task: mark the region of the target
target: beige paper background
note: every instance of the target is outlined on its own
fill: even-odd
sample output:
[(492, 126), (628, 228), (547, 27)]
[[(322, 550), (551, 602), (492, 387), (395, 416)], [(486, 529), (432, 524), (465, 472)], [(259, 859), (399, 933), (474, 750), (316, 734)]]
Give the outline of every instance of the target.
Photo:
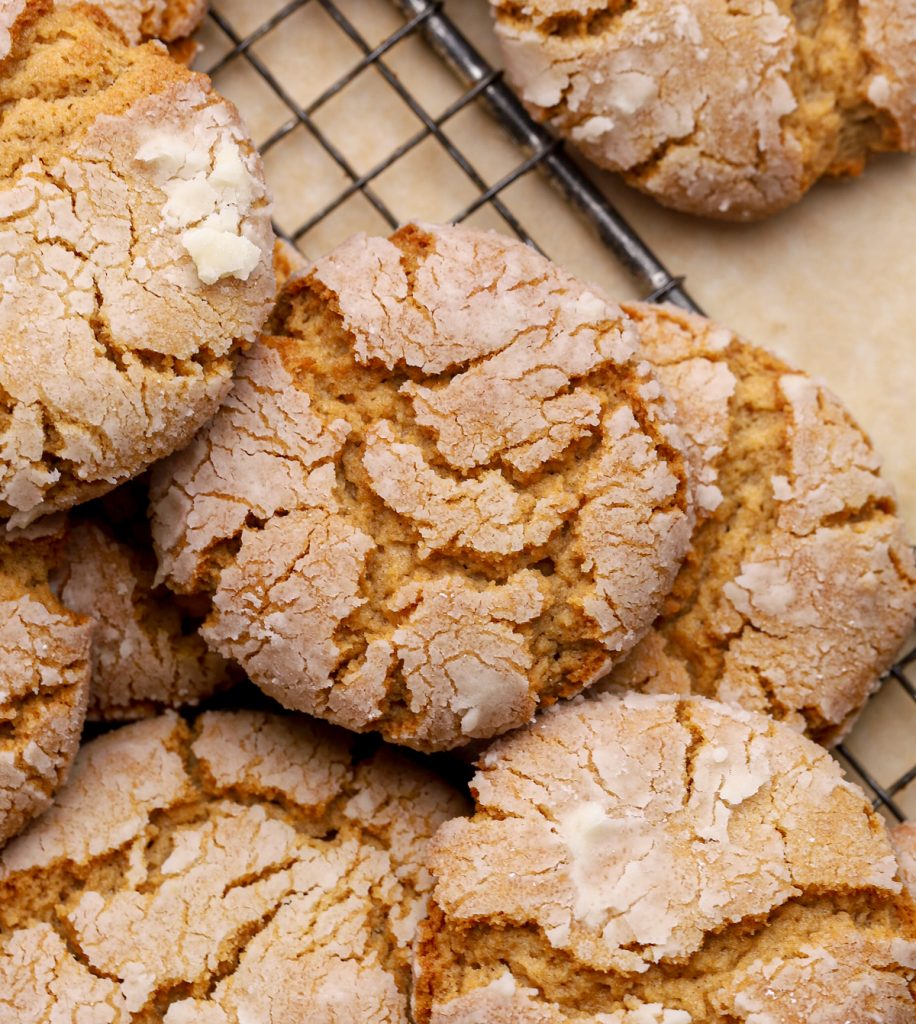
[[(799, 206), (755, 226), (719, 224), (671, 213), (601, 172), (589, 171), (674, 274), (686, 274), (688, 289), (708, 314), (824, 379), (845, 401), (875, 441), (916, 536), (916, 464), (911, 439), (916, 433), (916, 284), (916, 157), (888, 157), (875, 161), (858, 181), (820, 183)], [(376, 68), (368, 68), (314, 113), (314, 122), (356, 174), (368, 172), (423, 129), (423, 124)], [(251, 54), (271, 70), (293, 101), (305, 107), (360, 61), (364, 53), (314, 0), (251, 46)], [(590, 229), (535, 172), (506, 188), (500, 198), (551, 257), (617, 297), (634, 297), (634, 287)], [(427, 138), (372, 181), (370, 188), (397, 220), (450, 220), (474, 200), (480, 190), (434, 138)], [(265, 155), (265, 167), (274, 195), (277, 222), (292, 232), (346, 189), (350, 179), (301, 124)], [(882, 784), (888, 784), (916, 761), (916, 704), (892, 683), (870, 704), (848, 745)], [(385, 55), (385, 64), (434, 119), (463, 94), (460, 86), (418, 37), (408, 37)], [(522, 157), (476, 104), (446, 122), (442, 131), (465, 155), (487, 186), (500, 180)], [(237, 103), (259, 143), (292, 119), (289, 110), (243, 59), (236, 59), (214, 78), (218, 88)], [(387, 220), (357, 192), (300, 239), (300, 250), (315, 257), (356, 231), (387, 232)], [(404, 22), (388, 0), (337, 0), (337, 5), (369, 48), (377, 45)], [(445, 8), (493, 63), (499, 60), (484, 0), (450, 0)], [(243, 38), (284, 6), (282, 0), (216, 0), (214, 5)], [(209, 68), (232, 45), (211, 21), (198, 34), (204, 48), (196, 66)], [(499, 213), (489, 206), (470, 217), (469, 224), (510, 231)], [(916, 781), (897, 796), (904, 811), (916, 817)]]

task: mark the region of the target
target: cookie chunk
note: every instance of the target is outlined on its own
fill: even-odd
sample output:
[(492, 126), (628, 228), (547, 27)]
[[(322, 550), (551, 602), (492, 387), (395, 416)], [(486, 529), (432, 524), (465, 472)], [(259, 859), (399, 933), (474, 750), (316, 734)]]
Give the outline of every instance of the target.
[(232, 105), (211, 92), (209, 80), (172, 62), (158, 43), (129, 48), (105, 18), (91, 7), (53, 10), (42, 0), (2, 7), (9, 26), (0, 35), (0, 99), (0, 281), (0, 515), (15, 527), (103, 492), (188, 442), (226, 395), (241, 342), (254, 340), (273, 298), (272, 234), (260, 163)]
[(431, 880), (422, 863), (428, 838), (443, 821), (464, 809), (464, 801), (423, 769), (386, 751), (355, 765), (344, 736), (308, 720), (243, 712), (202, 714), (190, 729), (172, 713), (119, 729), (84, 746), (67, 785), (50, 811), (0, 855), (0, 1023), (43, 1024), (48, 1021), (161, 1022), (168, 1024), (284, 1024), (290, 1022), (382, 1021), (407, 1024), (411, 945)]
[(90, 620), (67, 611), (57, 600), (48, 585), (51, 555), (42, 541), (19, 537), (15, 544), (0, 543), (0, 846), (21, 830), (30, 819), (45, 809), (66, 775), (77, 751), (86, 711), (90, 678), (89, 655), (92, 627)]
[[(93, 6), (100, 8), (120, 30), (128, 42), (134, 45), (150, 39), (158, 39), (169, 42), (185, 39), (198, 28), (206, 13), (208, 5), (207, 0), (94, 0)], [(57, 6), (73, 7), (86, 0), (56, 0)]]
[(152, 715), (165, 709), (197, 704), (232, 682), (236, 676), (228, 662), (207, 647), (197, 630), (207, 610), (207, 602), (173, 595), (163, 586), (154, 586), (156, 563), (145, 519), (132, 514), (122, 523), (108, 519), (109, 505), (91, 504), (85, 507), (93, 516), (73, 523), (61, 569), (54, 580), (62, 602), (70, 609), (96, 620), (92, 646), (92, 676), (88, 716), (92, 720), (130, 719)]
[(376, 729), (395, 741), (431, 751), (495, 735), (529, 720), (538, 704), (576, 693), (632, 647), (650, 624), (680, 565), (692, 526), (685, 469), (656, 379), (637, 353), (637, 333), (622, 312), (525, 246), (494, 234), (413, 225), (387, 239), (356, 236), (292, 282), (278, 303), (267, 338), (242, 360), (236, 388), (218, 415), (189, 448), (156, 468), (152, 488), (153, 529), (163, 578), (177, 591), (212, 591), (214, 609), (201, 632), (214, 649), (239, 662), (254, 682), (282, 703), (357, 730)]
[(909, 0), (878, 0), (856, 5), (840, 0), (799, 4), (761, 0), (736, 5), (725, 0), (566, 3), (555, 0), (491, 0), (510, 78), (533, 114), (573, 141), (598, 165), (623, 173), (626, 180), (671, 207), (691, 213), (736, 220), (765, 217), (795, 202), (823, 175), (859, 173), (871, 152), (916, 149), (916, 42)]
[(698, 522), (690, 551), (656, 626), (598, 688), (635, 688), (653, 692), (698, 693), (768, 713), (828, 744), (844, 734), (912, 629), (916, 608), (916, 563), (897, 514), (891, 486), (879, 476), (879, 460), (869, 442), (836, 397), (805, 374), (793, 371), (770, 353), (705, 320), (668, 307), (625, 306), (640, 327), (645, 351), (676, 407), (693, 474)]
[(431, 843), (429, 863), (436, 880), (417, 950), (416, 1015), (419, 1024), (595, 1024), (844, 1024), (850, 1020), (908, 1024), (916, 1011), (916, 906), (903, 890), (886, 830), (860, 790), (845, 780), (830, 754), (781, 723), (706, 699), (632, 695), (579, 701), (550, 710), (530, 728), (492, 745), (471, 785), (478, 805), (474, 817), (445, 823)]
[(897, 855), (903, 880), (912, 895), (916, 898), (916, 822), (905, 822), (895, 827), (891, 832), (891, 840)]

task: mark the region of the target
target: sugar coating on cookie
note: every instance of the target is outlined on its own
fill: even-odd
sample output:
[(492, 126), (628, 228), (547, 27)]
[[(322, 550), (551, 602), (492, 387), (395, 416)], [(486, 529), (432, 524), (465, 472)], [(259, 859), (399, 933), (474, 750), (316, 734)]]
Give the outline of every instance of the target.
[(92, 520), (78, 522), (71, 527), (63, 566), (56, 581), (60, 600), (68, 609), (92, 618), (96, 625), (92, 645), (92, 676), (88, 716), (92, 720), (127, 719), (148, 716), (164, 709), (197, 704), (231, 681), (233, 675), (227, 661), (208, 648), (196, 629), (203, 615), (163, 587), (154, 587), (155, 559), (151, 548), (116, 536), (110, 528)]
[[(94, 6), (99, 7), (121, 31), (129, 43), (134, 45), (149, 39), (159, 39), (169, 42), (185, 38), (197, 29), (206, 14), (209, 0), (95, 0)], [(73, 6), (83, 0), (56, 0), (57, 6)]]
[(849, 1019), (904, 1023), (913, 1019), (916, 970), (916, 906), (903, 891), (887, 832), (859, 789), (844, 780), (839, 766), (824, 750), (779, 722), (702, 698), (630, 695), (573, 702), (550, 710), (529, 729), (495, 743), (483, 757), (472, 784), (477, 814), (445, 823), (430, 845), (429, 863), (436, 881), (417, 952), (415, 1011), (420, 1024), (613, 1022), (617, 1024), (755, 1024), (762, 1022), (840, 1024)]
[(835, 742), (846, 731), (911, 631), (916, 613), (916, 566), (889, 484), (879, 475), (879, 460), (866, 437), (834, 395), (807, 375), (793, 371), (776, 357), (705, 320), (670, 307), (624, 306), (639, 324), (645, 352), (676, 407), (694, 483), (698, 524), (690, 551), (663, 612), (651, 632), (598, 688), (635, 688), (651, 692), (698, 693), (775, 715), (822, 742)]
[(257, 685), (288, 706), (423, 749), (445, 749), (526, 723), (538, 705), (587, 686), (641, 637), (674, 579), (692, 526), (685, 467), (658, 383), (636, 352), (636, 333), (617, 308), (522, 244), (489, 233), (412, 225), (388, 239), (356, 236), (295, 280), (281, 297), (266, 339), (243, 358), (234, 391), (212, 423), (186, 449), (156, 469), (152, 489), (153, 528), (162, 576), (174, 590), (211, 590), (214, 610), (201, 632), (216, 650), (238, 661)]
[(0, 511), (14, 527), (103, 492), (183, 445), (212, 414), (229, 387), (239, 345), (255, 338), (273, 298), (272, 235), (261, 165), (233, 106), (211, 92), (209, 81), (172, 62), (159, 44), (129, 48), (101, 15), (86, 6), (43, 13), (49, 4), (34, 0), (9, 30), (11, 51), (0, 65), (0, 94), (5, 109), (0, 135)]
[(708, 216), (741, 219), (764, 216), (797, 201), (822, 174), (858, 173), (870, 152), (916, 148), (916, 39), (909, 0), (872, 0), (856, 6), (837, 0), (803, 6), (774, 0), (754, 0), (737, 6), (724, 0), (653, 0), (637, 3), (490, 0), (510, 78), (533, 113), (571, 139), (597, 164), (624, 173), (627, 180), (671, 207)]
[(89, 654), (92, 626), (90, 620), (64, 609), (46, 584), (50, 560), (38, 546), (20, 537), (17, 545), (0, 547), (0, 846), (22, 829), (28, 821), (45, 809), (68, 771), (79, 744), (89, 693)]
[(902, 880), (916, 900), (916, 822), (905, 822), (898, 825), (891, 830), (891, 841), (897, 854)]
[(440, 823), (464, 809), (463, 800), (425, 770), (386, 751), (354, 765), (345, 736), (308, 720), (243, 712), (202, 714), (190, 729), (171, 713), (119, 729), (83, 747), (68, 784), (46, 815), (0, 855), (0, 1023), (5, 1024), (100, 1021), (110, 1024), (155, 1020), (170, 1024), (275, 1024), (304, 1019), (320, 1024), (377, 1020), (406, 1024), (411, 942), (432, 880), (422, 863), (427, 840)]

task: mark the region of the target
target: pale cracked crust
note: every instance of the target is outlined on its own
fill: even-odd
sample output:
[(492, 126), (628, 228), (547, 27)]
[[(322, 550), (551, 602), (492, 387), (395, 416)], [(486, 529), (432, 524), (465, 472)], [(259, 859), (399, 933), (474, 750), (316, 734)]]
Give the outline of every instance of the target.
[(346, 737), (320, 724), (248, 712), (202, 714), (190, 729), (171, 713), (109, 733), (83, 747), (67, 785), (46, 815), (0, 855), (0, 1023), (5, 1024), (128, 1024), (280, 1024), (307, 1019), (315, 1024), (407, 1023), (411, 944), (432, 880), (423, 865), (426, 842), (440, 823), (465, 809), (459, 796), (418, 766), (385, 751), (358, 765), (351, 762)]
[(197, 704), (233, 681), (230, 666), (221, 656), (209, 649), (199, 634), (194, 609), (182, 607), (182, 602), (163, 587), (154, 587), (155, 559), (151, 549), (116, 537), (101, 520), (75, 522), (69, 532), (66, 556), (54, 582), (62, 602), (68, 609), (94, 619), (96, 624), (92, 645), (92, 676), (88, 714), (89, 720), (115, 720), (149, 716), (165, 709)]
[(775, 715), (822, 742), (835, 743), (848, 728), (911, 631), (916, 613), (916, 565), (888, 483), (879, 476), (879, 461), (868, 440), (833, 394), (810, 378), (710, 322), (667, 307), (625, 306), (640, 326), (645, 352), (676, 407), (695, 483), (698, 524), (689, 553), (663, 614), (650, 633), (597, 689), (634, 688), (649, 692), (698, 693)]
[[(158, 39), (168, 42), (184, 39), (197, 29), (207, 12), (208, 0), (94, 0), (93, 6), (100, 8), (120, 30), (130, 44), (135, 45), (150, 39)], [(55, 0), (58, 7), (74, 6), (86, 0)]]
[(797, 3), (786, 0), (751, 0), (738, 6), (725, 0), (639, 0), (638, 4), (604, 0), (490, 0), (510, 78), (533, 113), (573, 140), (597, 164), (623, 173), (628, 181), (668, 205), (688, 212), (729, 219), (761, 218), (797, 201), (822, 174), (858, 173), (870, 152), (916, 148), (916, 33), (910, 0), (829, 0)]
[[(0, 101), (5, 109), (0, 137), (0, 511), (15, 526), (105, 491), (188, 442), (227, 392), (239, 344), (255, 338), (273, 298), (272, 237), (260, 163), (232, 105), (211, 93), (209, 81), (175, 64), (157, 43), (130, 49), (95, 9), (77, 8), (46, 13), (44, 0), (31, 0), (13, 29), (13, 51), (0, 65)], [(229, 251), (237, 262), (218, 263)], [(206, 246), (217, 234), (223, 247)]]
[(269, 325), (274, 333), (242, 359), (235, 389), (215, 419), (188, 448), (156, 468), (152, 491), (153, 529), (163, 578), (176, 591), (212, 590), (214, 612), (201, 631), (215, 649), (239, 662), (256, 684), (286, 705), (358, 730), (376, 729), (392, 740), (424, 749), (444, 749), (524, 724), (539, 706), (587, 686), (638, 641), (671, 585), (692, 527), (686, 472), (667, 405), (647, 364), (635, 359), (636, 337), (626, 316), (527, 247), (493, 234), (411, 225), (387, 239), (356, 236), (289, 284)]
[(92, 628), (90, 620), (69, 612), (58, 603), (47, 584), (49, 557), (38, 544), (21, 538), (16, 546), (0, 548), (0, 847), (49, 805), (53, 794), (66, 777), (77, 750), (84, 721), (89, 690), (89, 652)]
[(916, 822), (905, 822), (898, 825), (891, 830), (891, 841), (897, 854), (902, 880), (916, 900)]
[(477, 813), (444, 824), (430, 844), (429, 865), (437, 881), (417, 949), (415, 1008), (418, 1024), (601, 1022), (679, 1024), (863, 1024), (871, 1020), (907, 1024), (916, 1010), (916, 907), (901, 885), (887, 831), (859, 789), (843, 779), (840, 767), (823, 749), (774, 720), (702, 698), (631, 695), (577, 701), (551, 709), (529, 729), (497, 742), (484, 754), (472, 784)]

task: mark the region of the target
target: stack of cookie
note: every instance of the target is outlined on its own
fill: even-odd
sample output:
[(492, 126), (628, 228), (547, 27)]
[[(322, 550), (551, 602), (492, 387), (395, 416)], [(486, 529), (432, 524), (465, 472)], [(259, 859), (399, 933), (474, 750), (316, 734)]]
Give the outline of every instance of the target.
[[(301, 270), (274, 248), (262, 168), (234, 109), (157, 44), (127, 45), (183, 22), (169, 6), (120, 31), (98, 9), (32, 0), (0, 0), (0, 516), (0, 1024), (274, 1024), (385, 1021), (394, 1024), (770, 1024), (911, 1023), (916, 1015), (916, 910), (884, 825), (822, 746), (844, 735), (911, 628), (916, 610), (916, 564), (871, 445), (836, 398), (804, 374), (709, 322), (670, 308), (617, 305), (516, 241), (465, 229), (408, 224), (388, 239), (359, 236)], [(86, 712), (97, 723), (132, 721), (77, 747)], [(474, 756), (473, 813), (454, 778)], [(443, 779), (441, 752), (458, 753)]]

